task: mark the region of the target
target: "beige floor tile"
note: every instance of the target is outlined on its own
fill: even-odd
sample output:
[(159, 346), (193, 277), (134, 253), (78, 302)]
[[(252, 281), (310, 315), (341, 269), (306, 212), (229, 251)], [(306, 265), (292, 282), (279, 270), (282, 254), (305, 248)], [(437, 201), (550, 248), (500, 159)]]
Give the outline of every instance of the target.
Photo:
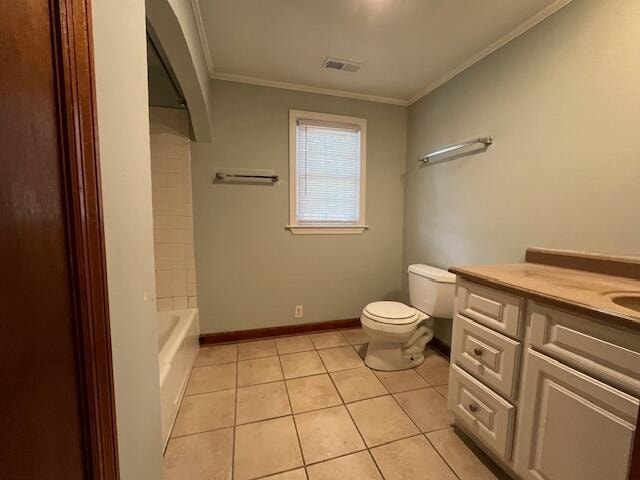
[(279, 357), (274, 356), (238, 362), (238, 386), (246, 386), (275, 381), (283, 379), (282, 371), (280, 366)]
[(393, 371), (374, 371), (375, 374), (391, 393), (394, 393), (423, 388), (430, 386), (425, 380), (412, 369), (407, 370)]
[(446, 401), (448, 398), (448, 385), (441, 385), (434, 388), (445, 398)]
[(236, 363), (193, 368), (186, 388), (185, 395), (189, 395), (223, 390), (234, 389), (236, 386)]
[(339, 405), (343, 403), (331, 380), (327, 374), (314, 376), (297, 378), (286, 381), (289, 396), (294, 413), (301, 413)]
[(183, 437), (170, 439), (164, 458), (164, 480), (231, 480), (232, 470), (233, 446), (233, 428), (219, 430)]
[(240, 424), (253, 422), (292, 414), (286, 388), (284, 382), (280, 381), (238, 388), (237, 393), (237, 403), (236, 424)]
[(366, 443), (369, 448), (375, 446), (419, 433), (419, 431), (408, 416), (401, 409), (393, 398), (389, 395), (370, 399), (348, 404), (347, 407)]
[(329, 348), (343, 346), (348, 346), (349, 344), (345, 336), (340, 332), (325, 332), (311, 335), (310, 337), (315, 347), (319, 349)]
[(295, 419), (304, 457), (306, 463), (313, 463), (358, 451), (364, 449), (365, 445), (347, 411), (343, 405), (326, 409), (295, 415)]
[(261, 341), (258, 341), (242, 343), (238, 344), (238, 360), (246, 360), (277, 355), (275, 340), (265, 340)]
[(416, 424), (420, 428), (422, 432), (428, 432), (449, 427), (453, 418), (447, 409), (446, 400), (433, 388), (427, 388), (425, 389), (417, 390), (394, 394), (394, 396), (400, 405)]
[(303, 465), (302, 457), (298, 443), (295, 426), (292, 417), (289, 416), (236, 427), (235, 441), (234, 480), (245, 480), (286, 471)]
[(232, 427), (234, 423), (235, 401), (235, 390), (227, 390), (216, 392), (196, 395), (184, 397), (172, 431), (172, 437), (176, 437), (186, 435), (203, 432), (225, 427)]
[(319, 350), (319, 353), (325, 366), (329, 372), (331, 372), (356, 368), (364, 366), (364, 362), (363, 361), (353, 347), (350, 346), (346, 347), (341, 347)]
[(425, 352), (425, 360), (423, 364), (415, 368), (415, 371), (427, 381), (430, 385), (435, 386), (448, 384), (449, 372), (449, 361), (432, 350), (428, 349)]
[(272, 476), (264, 477), (265, 480), (307, 480), (307, 478), (304, 467), (300, 469), (298, 469), (278, 474)]
[(198, 367), (200, 366), (221, 364), (235, 362), (237, 361), (237, 346), (235, 343), (230, 345), (224, 345), (208, 347), (201, 347), (198, 353), (194, 366)]
[(387, 394), (387, 390), (370, 369), (366, 367), (335, 372), (332, 372), (331, 375), (342, 398), (347, 403)]
[(461, 480), (497, 480), (497, 477), (491, 471), (452, 429), (446, 429), (427, 434), (427, 438), (433, 445), (438, 452)]
[(307, 467), (309, 480), (383, 480), (369, 452), (363, 451), (357, 453), (320, 463)]
[(456, 476), (429, 443), (424, 436), (420, 435), (374, 448), (371, 452), (383, 475), (386, 480), (456, 480)]
[(276, 344), (277, 350), (280, 355), (314, 350), (315, 348), (308, 336), (304, 335), (300, 336), (285, 337), (276, 339)]
[(327, 373), (318, 354), (315, 350), (313, 351), (303, 352), (285, 355), (280, 356), (281, 363), (285, 378), (288, 379), (325, 373)]
[(367, 334), (360, 328), (352, 330), (344, 331), (342, 333), (351, 345), (359, 345), (364, 344), (369, 342), (369, 338)]

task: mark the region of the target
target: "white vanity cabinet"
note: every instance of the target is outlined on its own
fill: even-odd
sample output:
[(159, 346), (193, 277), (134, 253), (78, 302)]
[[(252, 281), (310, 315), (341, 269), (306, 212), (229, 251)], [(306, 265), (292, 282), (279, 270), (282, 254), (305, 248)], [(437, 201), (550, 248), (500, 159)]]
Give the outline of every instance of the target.
[(456, 312), (454, 318), (448, 403), (458, 425), (514, 475), (526, 480), (627, 480), (640, 404), (640, 334), (550, 307), (516, 295), (459, 278), (456, 291)]

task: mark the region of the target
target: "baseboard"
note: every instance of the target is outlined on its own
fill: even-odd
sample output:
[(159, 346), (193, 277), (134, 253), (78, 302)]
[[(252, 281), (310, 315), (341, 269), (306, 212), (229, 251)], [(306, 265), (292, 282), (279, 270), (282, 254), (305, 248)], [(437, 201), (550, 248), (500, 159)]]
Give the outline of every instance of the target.
[(359, 317), (356, 319), (350, 319), (322, 322), (280, 326), (256, 329), (225, 332), (202, 334), (200, 336), (200, 345), (231, 342), (272, 337), (282, 336), (341, 329), (354, 328), (361, 326)]
[(450, 359), (451, 351), (451, 347), (436, 337), (432, 337), (434, 338), (429, 342), (428, 346), (448, 359)]

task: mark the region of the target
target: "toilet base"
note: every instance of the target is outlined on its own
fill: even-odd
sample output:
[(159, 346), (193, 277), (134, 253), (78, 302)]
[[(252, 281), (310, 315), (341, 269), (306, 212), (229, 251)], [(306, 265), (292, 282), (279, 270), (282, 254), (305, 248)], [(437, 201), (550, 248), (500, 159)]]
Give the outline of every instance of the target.
[(367, 352), (364, 361), (368, 367), (375, 370), (390, 371), (404, 370), (416, 367), (424, 362), (424, 353), (415, 353), (412, 355), (406, 356), (398, 344), (387, 344), (374, 342), (370, 342), (367, 348)]

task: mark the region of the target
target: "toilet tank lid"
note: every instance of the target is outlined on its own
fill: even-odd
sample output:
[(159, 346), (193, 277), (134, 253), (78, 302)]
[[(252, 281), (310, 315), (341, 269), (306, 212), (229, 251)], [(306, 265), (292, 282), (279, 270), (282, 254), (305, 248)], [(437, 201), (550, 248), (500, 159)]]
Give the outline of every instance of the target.
[(431, 266), (423, 264), (414, 264), (408, 266), (408, 272), (430, 279), (436, 282), (443, 283), (455, 283), (456, 279), (456, 275), (445, 270)]

